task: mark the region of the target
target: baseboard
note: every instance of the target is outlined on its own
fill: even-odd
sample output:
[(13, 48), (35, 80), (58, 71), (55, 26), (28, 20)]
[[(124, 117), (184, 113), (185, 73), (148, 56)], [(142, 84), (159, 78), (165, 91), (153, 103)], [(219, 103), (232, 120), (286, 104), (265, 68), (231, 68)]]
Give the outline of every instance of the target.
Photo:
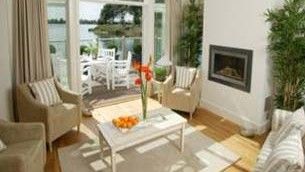
[(220, 106), (206, 100), (201, 100), (200, 105), (201, 108), (206, 109), (209, 111), (210, 111), (215, 114), (225, 118), (238, 125), (241, 126), (245, 125), (246, 122), (249, 125), (253, 126), (255, 133), (255, 134), (260, 135), (269, 130), (270, 126), (270, 122), (267, 120), (262, 123), (263, 124), (258, 124), (254, 122), (247, 119), (244, 119), (239, 116), (235, 115), (237, 114), (233, 112), (223, 108)]

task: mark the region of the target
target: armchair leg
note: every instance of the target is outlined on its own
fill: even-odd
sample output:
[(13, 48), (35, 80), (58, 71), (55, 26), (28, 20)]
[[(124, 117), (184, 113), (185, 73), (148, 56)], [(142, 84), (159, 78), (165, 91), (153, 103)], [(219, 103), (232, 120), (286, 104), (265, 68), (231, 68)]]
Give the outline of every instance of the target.
[(47, 144), (48, 144), (49, 151), (52, 152), (53, 150), (52, 146), (52, 142), (48, 142)]
[(193, 112), (190, 112), (189, 115), (189, 120), (192, 120), (193, 118)]
[(77, 127), (77, 132), (80, 133), (80, 124), (78, 124)]

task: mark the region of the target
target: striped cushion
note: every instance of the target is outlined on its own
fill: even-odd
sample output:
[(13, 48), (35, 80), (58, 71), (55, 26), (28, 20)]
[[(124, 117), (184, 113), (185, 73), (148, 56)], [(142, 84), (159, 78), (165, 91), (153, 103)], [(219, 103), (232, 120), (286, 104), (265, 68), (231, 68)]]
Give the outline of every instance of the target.
[(273, 144), (274, 145), (278, 144), (279, 142), (289, 134), (292, 129), (296, 128), (300, 130), (301, 131), (301, 135), (303, 136), (305, 132), (305, 117), (304, 110), (305, 109), (301, 108), (291, 114), (291, 117), (285, 119), (287, 120), (283, 122), (283, 124), (277, 132)]
[(288, 111), (284, 110), (276, 109), (274, 112), (272, 120), (272, 130), (275, 131), (279, 129), (280, 129), (280, 128), (286, 120), (292, 116), (293, 112)]
[(58, 93), (53, 79), (47, 79), (42, 81), (31, 83), (29, 85), (36, 99), (43, 104), (49, 106), (58, 104), (62, 103), (62, 101)]
[(7, 149), (7, 147), (0, 138), (0, 152), (5, 151), (3, 150)]
[(270, 155), (266, 161), (264, 167), (262, 171), (267, 172), (297, 172), (302, 170), (304, 166), (304, 157), (302, 143), (301, 138), (301, 134), (299, 129), (294, 128), (294, 129), (290, 131), (289, 135), (285, 138), (278, 144), (274, 147)]
[(192, 82), (193, 82), (196, 71), (196, 68), (191, 68), (176, 66), (176, 81), (175, 86), (181, 88), (185, 88), (187, 89), (191, 87)]
[(270, 132), (270, 133), (267, 138), (261, 150), (261, 151), (258, 156), (257, 159), (254, 169), (253, 168), (252, 172), (262, 172), (264, 167), (265, 163), (272, 151), (273, 146), (272, 145), (272, 141), (274, 138), (275, 132)]

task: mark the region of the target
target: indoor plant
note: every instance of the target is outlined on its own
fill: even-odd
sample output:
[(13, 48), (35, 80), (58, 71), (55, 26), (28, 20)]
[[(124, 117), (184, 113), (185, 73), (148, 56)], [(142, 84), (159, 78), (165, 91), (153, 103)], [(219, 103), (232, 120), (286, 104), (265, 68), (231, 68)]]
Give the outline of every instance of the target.
[(136, 70), (138, 74), (138, 78), (135, 81), (135, 85), (139, 86), (141, 91), (141, 95), (142, 111), (142, 117), (144, 121), (147, 119), (147, 110), (148, 92), (148, 87), (149, 83), (152, 79), (151, 63), (152, 59), (151, 56), (147, 65), (144, 65), (139, 62), (134, 62), (133, 66), (135, 70)]
[(164, 67), (154, 67), (155, 79), (156, 80), (162, 82), (166, 80), (167, 72), (166, 68)]
[(179, 40), (178, 44), (178, 48), (179, 54), (178, 64), (182, 66), (197, 67), (200, 65), (200, 60), (202, 47), (202, 43), (203, 21), (203, 5), (200, 3), (201, 1), (196, 2), (196, 0), (189, 0), (189, 4), (186, 5), (183, 10), (182, 30), (182, 35)]
[(269, 43), (270, 41), (269, 49), (273, 64), (273, 71), (275, 104), (275, 108), (293, 111), (303, 106), (304, 102), (303, 101), (305, 85), (305, 77), (304, 73), (305, 69), (305, 8), (305, 0), (286, 0), (282, 8), (267, 11), (267, 20), (271, 25), (271, 30), (269, 36)]

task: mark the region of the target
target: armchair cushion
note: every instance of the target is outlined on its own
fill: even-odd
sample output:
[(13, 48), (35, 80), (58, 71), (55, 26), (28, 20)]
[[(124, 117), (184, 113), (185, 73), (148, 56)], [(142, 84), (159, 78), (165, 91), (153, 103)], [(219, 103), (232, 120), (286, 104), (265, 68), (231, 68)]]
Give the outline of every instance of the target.
[(53, 77), (49, 79), (47, 79), (29, 84), (30, 87), (36, 99), (43, 104), (49, 106), (58, 104), (62, 103), (62, 101), (59, 95), (55, 85)]
[(0, 138), (0, 152), (6, 149), (7, 147)]
[(171, 93), (175, 95), (186, 96), (186, 97), (191, 95), (189, 94), (191, 93), (190, 90), (188, 90), (181, 88), (175, 87), (177, 88), (173, 88)]
[(266, 161), (264, 167), (262, 171), (266, 172), (285, 171), (289, 171), (293, 172), (302, 171), (302, 170), (304, 166), (304, 157), (300, 130), (296, 128), (294, 128), (294, 129), (290, 131), (289, 135), (275, 146), (270, 154), (270, 155)]
[(301, 131), (301, 135), (303, 136), (305, 131), (305, 118), (304, 109), (302, 108), (300, 108), (291, 115), (291, 117), (287, 119), (276, 133), (276, 136), (273, 144), (276, 145), (285, 138), (286, 138), (289, 133), (290, 135), (290, 131), (296, 128), (300, 130)]
[(196, 68), (192, 68), (176, 66), (176, 75), (175, 80), (176, 78), (175, 86), (181, 88), (189, 89), (191, 86), (194, 79), (194, 77), (196, 73)]

